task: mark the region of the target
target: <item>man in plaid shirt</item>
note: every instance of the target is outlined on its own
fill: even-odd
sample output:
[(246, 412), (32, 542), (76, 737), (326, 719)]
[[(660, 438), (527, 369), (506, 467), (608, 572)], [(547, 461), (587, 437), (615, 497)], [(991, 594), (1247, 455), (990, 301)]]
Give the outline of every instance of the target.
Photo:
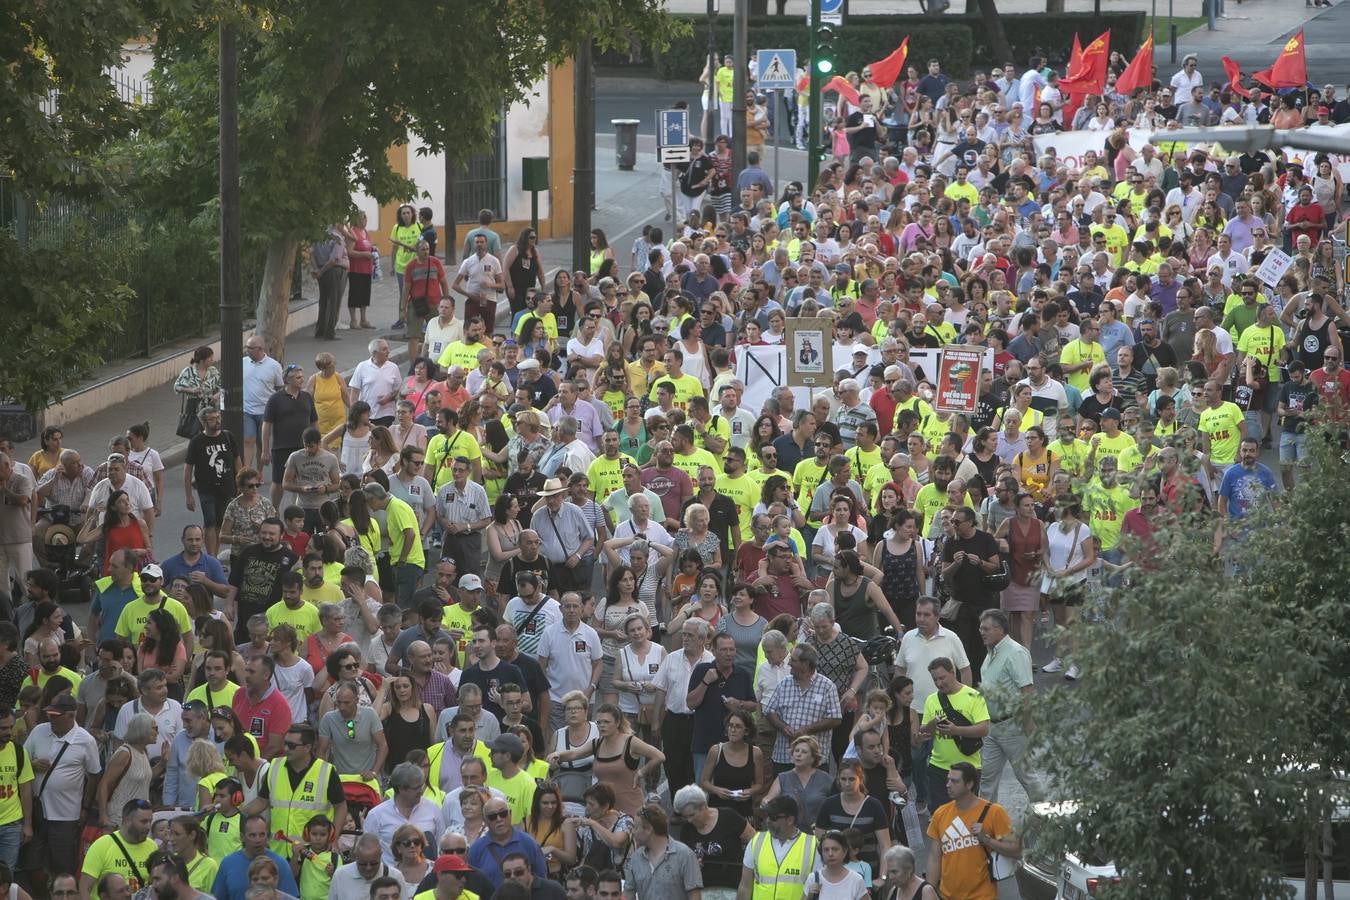
[[(801, 735), (828, 734), (843, 721), (838, 690), (830, 680), (818, 672), (819, 655), (815, 647), (802, 643), (794, 647), (789, 657), (790, 676), (776, 687), (762, 708), (778, 733), (773, 747), (773, 762), (777, 774), (790, 769), (789, 749), (791, 742)], [(829, 747), (829, 737), (816, 737), (823, 747)]]

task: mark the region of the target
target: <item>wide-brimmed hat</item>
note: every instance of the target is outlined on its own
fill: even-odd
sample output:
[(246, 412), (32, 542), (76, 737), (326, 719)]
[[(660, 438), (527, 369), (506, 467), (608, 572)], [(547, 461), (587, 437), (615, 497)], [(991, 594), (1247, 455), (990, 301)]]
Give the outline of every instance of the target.
[(555, 477), (547, 480), (539, 492), (539, 497), (547, 497), (566, 492), (567, 488), (560, 479)]

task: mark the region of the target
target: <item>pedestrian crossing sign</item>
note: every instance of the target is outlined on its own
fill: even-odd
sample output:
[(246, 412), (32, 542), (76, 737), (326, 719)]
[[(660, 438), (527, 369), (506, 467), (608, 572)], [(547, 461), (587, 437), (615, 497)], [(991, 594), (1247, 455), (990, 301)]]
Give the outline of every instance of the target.
[(762, 49), (757, 52), (757, 88), (761, 90), (791, 90), (795, 84), (796, 54), (795, 49)]

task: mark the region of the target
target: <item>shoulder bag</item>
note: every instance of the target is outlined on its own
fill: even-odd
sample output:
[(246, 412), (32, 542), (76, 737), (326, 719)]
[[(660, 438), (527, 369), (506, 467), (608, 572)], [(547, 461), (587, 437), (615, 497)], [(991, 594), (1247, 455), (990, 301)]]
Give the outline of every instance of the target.
[[(1013, 877), (1021, 867), (1022, 863), (1021, 859), (1011, 858), (981, 846), (986, 855), (986, 864), (991, 880), (995, 882), (1006, 880)], [(977, 819), (977, 824), (982, 825), (985, 818), (993, 804), (992, 802), (987, 802)]]
[[(947, 696), (938, 690), (937, 694), (940, 704), (947, 719), (957, 726), (968, 726), (974, 724), (962, 713), (954, 709)], [(958, 749), (963, 755), (970, 756), (980, 751), (984, 738), (965, 736), (951, 738), (955, 743)]]
[(198, 414), (200, 403), (200, 398), (193, 396), (184, 396), (180, 411), (180, 415), (175, 433), (178, 436), (189, 440), (201, 431), (201, 426)]

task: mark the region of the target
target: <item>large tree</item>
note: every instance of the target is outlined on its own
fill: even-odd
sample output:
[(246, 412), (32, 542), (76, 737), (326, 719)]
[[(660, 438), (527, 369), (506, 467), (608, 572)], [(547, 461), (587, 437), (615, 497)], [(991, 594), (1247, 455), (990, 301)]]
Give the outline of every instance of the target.
[[(241, 163), (244, 237), (266, 244), (266, 272), (257, 305), (259, 328), (279, 355), (283, 351), (292, 274), (300, 241), (350, 212), (352, 193), (362, 190), (383, 202), (413, 197), (416, 187), (390, 169), (385, 152), (414, 134), (461, 159), (486, 142), (493, 121), (586, 38), (604, 47), (623, 44), (633, 32), (649, 43), (664, 44), (675, 27), (656, 0), (524, 0), (504, 4), (335, 1), (324, 4), (278, 0), (247, 7), (239, 39)], [(208, 204), (215, 198), (216, 132), (216, 41), (209, 21), (200, 26), (162, 29), (156, 36), (155, 103), (131, 153), (156, 194)]]
[[(1282, 847), (1297, 846), (1315, 828), (1323, 797), (1318, 770), (1302, 765), (1316, 736), (1306, 687), (1320, 665), (1307, 651), (1306, 619), (1274, 606), (1212, 557), (1212, 523), (1202, 519), (1160, 529), (1155, 569), (1134, 572), (1131, 587), (1110, 592), (1092, 620), (1076, 626), (1074, 659), (1085, 671), (1077, 685), (1052, 688), (1036, 703), (1036, 752), (1058, 799), (1073, 801), (1047, 829), (1059, 845), (1082, 856), (1109, 858), (1126, 877), (1101, 895), (1108, 898), (1275, 897), (1285, 894), (1280, 881)], [(1247, 535), (1248, 546), (1255, 546), (1272, 525), (1264, 524)]]

